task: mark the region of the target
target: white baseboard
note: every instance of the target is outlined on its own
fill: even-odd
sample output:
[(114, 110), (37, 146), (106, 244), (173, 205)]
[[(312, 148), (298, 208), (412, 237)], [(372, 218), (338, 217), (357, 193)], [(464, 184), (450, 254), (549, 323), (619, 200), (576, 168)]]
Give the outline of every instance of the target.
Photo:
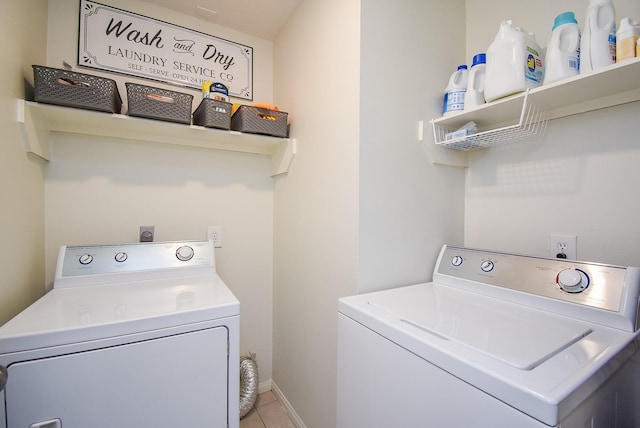
[(272, 381), (270, 380), (267, 381), (259, 383), (258, 388), (258, 394), (259, 394), (273, 390), (272, 389)]
[(306, 428), (306, 426), (295, 410), (286, 398), (282, 392), (277, 386), (275, 382), (270, 381), (271, 389), (278, 399), (283, 405), (286, 411), (294, 424), (295, 424), (296, 428)]

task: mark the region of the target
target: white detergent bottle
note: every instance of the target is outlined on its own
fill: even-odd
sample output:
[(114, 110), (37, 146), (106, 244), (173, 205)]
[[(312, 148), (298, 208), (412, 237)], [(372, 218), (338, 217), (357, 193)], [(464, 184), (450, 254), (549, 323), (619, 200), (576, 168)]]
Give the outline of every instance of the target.
[(616, 47), (616, 34), (615, 11), (612, 0), (590, 0), (582, 34), (580, 52), (580, 73), (587, 73), (615, 63)]
[(636, 57), (635, 49), (636, 50), (637, 41), (640, 35), (640, 28), (639, 24), (634, 22), (629, 18), (623, 18), (620, 22), (616, 37), (616, 62), (621, 62)]
[(580, 58), (580, 31), (573, 12), (564, 12), (556, 17), (554, 23), (548, 42), (545, 60), (545, 73), (544, 84), (550, 83), (579, 74)]
[(464, 110), (464, 106), (468, 80), (468, 71), (466, 65), (460, 65), (457, 69), (451, 76), (448, 84), (445, 90), (443, 112), (444, 116)]
[(486, 53), (479, 53), (473, 57), (472, 67), (469, 72), (467, 90), (465, 97), (464, 110), (469, 110), (485, 103), (484, 90), (484, 85), (486, 66)]
[(486, 69), (484, 95), (487, 102), (524, 91), (542, 85), (544, 77), (544, 67), (542, 53), (534, 35), (514, 26), (511, 20), (501, 22), (500, 28), (494, 40), (486, 51)]

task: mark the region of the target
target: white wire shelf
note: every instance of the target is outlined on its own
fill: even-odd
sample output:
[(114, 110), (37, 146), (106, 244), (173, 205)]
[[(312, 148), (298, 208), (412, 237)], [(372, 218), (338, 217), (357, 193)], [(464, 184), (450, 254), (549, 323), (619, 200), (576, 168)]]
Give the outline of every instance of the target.
[(508, 123), (494, 129), (486, 130), (476, 133), (451, 139), (447, 139), (447, 135), (457, 130), (441, 126), (432, 121), (435, 142), (438, 145), (457, 150), (468, 151), (489, 147), (501, 144), (517, 142), (527, 140), (541, 136), (545, 133), (547, 124), (549, 119), (549, 114), (541, 105), (537, 104), (529, 99), (528, 91), (523, 98), (520, 116), (516, 118), (517, 123)]

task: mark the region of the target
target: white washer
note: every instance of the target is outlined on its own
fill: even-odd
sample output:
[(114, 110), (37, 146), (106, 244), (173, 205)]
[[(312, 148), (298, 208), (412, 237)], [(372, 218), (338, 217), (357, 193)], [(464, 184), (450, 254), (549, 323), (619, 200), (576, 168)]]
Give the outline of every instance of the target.
[(213, 247), (206, 241), (188, 241), (64, 247), (60, 250), (53, 289), (10, 321), (0, 328), (0, 365), (7, 367), (8, 379), (4, 392), (0, 392), (0, 428), (114, 428), (239, 427), (239, 302), (216, 272)]
[(542, 428), (546, 427), (579, 428), (631, 428), (640, 426), (637, 404), (640, 394), (638, 311), (640, 288), (640, 269), (444, 246), (437, 260), (432, 282), (343, 298), (339, 302), (338, 337), (338, 428), (439, 427)]

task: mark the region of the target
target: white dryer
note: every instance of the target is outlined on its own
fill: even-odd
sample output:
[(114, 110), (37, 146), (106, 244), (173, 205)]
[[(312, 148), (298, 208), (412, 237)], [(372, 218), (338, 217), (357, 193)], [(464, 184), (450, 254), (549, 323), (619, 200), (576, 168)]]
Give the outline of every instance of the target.
[(640, 424), (637, 402), (640, 398), (639, 321), (640, 268), (628, 268), (592, 263), (534, 257), (444, 246), (438, 258), (432, 282), (343, 298), (339, 300), (337, 428), (413, 428), (418, 427), (477, 428), (637, 428)]
[(0, 393), (0, 428), (114, 428), (239, 427), (239, 302), (216, 272), (213, 247), (206, 241), (188, 241), (61, 247), (53, 289), (10, 321), (0, 328), (0, 365), (7, 367), (8, 378), (4, 391)]

